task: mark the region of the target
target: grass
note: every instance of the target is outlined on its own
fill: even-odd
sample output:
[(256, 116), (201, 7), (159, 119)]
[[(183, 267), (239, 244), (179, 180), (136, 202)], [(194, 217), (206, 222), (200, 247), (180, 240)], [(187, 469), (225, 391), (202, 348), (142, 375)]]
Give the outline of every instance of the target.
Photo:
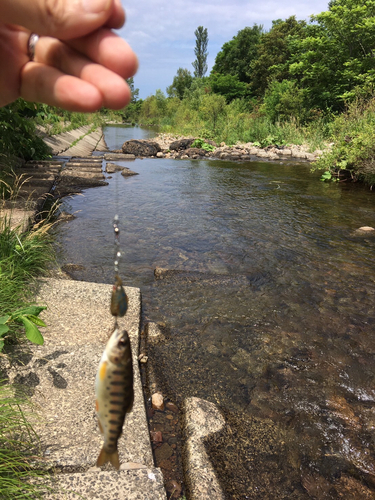
[(37, 457), (35, 455), (35, 449), (38, 439), (31, 425), (28, 420), (28, 414), (25, 413), (25, 407), (27, 407), (31, 414), (32, 407), (31, 402), (25, 397), (16, 396), (14, 389), (3, 384), (0, 388), (0, 498), (5, 500), (10, 499), (18, 499), (41, 498), (43, 489), (39, 484), (32, 482), (46, 473), (41, 470), (33, 468), (33, 463)]
[(54, 253), (52, 245), (52, 240), (48, 230), (51, 228), (51, 223), (41, 223), (26, 232), (22, 232), (22, 227), (19, 225), (13, 228), (11, 225), (11, 216), (5, 216), (0, 219), (0, 316), (18, 307), (24, 306), (26, 302), (30, 300), (32, 295), (31, 285), (37, 276), (45, 273), (48, 267), (54, 258)]
[[(12, 211), (4, 212), (5, 198), (15, 199), (17, 191), (22, 184), (21, 178), (15, 178), (12, 184), (2, 181), (3, 188), (3, 197), (0, 203), (0, 318), (9, 315), (21, 308), (29, 306), (33, 301), (33, 286), (37, 277), (46, 273), (54, 259), (54, 253), (50, 231), (52, 223), (45, 219), (25, 230), (22, 224), (12, 226)], [(29, 420), (32, 408), (30, 401), (20, 393), (20, 389), (7, 385), (0, 381), (0, 499), (20, 499), (39, 498), (46, 488), (38, 478), (46, 473), (34, 467), (36, 461), (35, 450), (38, 440)], [(24, 328), (12, 322), (5, 338), (5, 349), (16, 343), (25, 342)]]

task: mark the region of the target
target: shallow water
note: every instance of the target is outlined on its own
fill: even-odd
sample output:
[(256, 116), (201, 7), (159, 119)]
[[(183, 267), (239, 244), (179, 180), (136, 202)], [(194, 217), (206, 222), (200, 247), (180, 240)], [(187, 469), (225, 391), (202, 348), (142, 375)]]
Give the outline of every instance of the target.
[[(188, 396), (198, 396), (218, 404), (228, 413), (228, 422), (257, 422), (258, 429), (270, 421), (277, 431), (273, 456), (268, 454), (256, 468), (259, 480), (271, 493), (263, 498), (372, 498), (375, 481), (374, 451), (375, 405), (374, 365), (375, 281), (374, 235), (358, 235), (356, 231), (360, 226), (374, 226), (375, 195), (358, 185), (328, 184), (319, 181), (319, 174), (310, 174), (308, 164), (144, 159), (124, 164), (140, 174), (129, 178), (116, 174), (109, 181), (109, 186), (87, 190), (84, 194), (64, 201), (64, 209), (77, 215), (76, 219), (59, 229), (58, 239), (62, 249), (61, 262), (82, 265), (78, 278), (90, 281), (113, 282), (113, 217), (116, 212), (120, 215), (122, 249), (121, 272), (125, 284), (142, 288), (144, 319), (165, 324), (165, 341), (150, 347), (151, 359), (157, 359), (155, 370), (165, 394), (180, 403)], [(124, 140), (155, 135), (139, 129), (107, 127), (106, 140), (111, 149), (120, 148)], [(257, 498), (261, 490), (251, 491), (249, 467), (249, 482), (235, 490), (226, 490), (229, 498)], [(220, 462), (220, 453), (212, 442), (206, 445), (223, 477), (236, 474)], [(251, 462), (256, 449), (239, 434), (242, 464)], [(156, 267), (185, 271), (156, 281), (153, 272)], [(290, 478), (280, 484), (280, 473)]]

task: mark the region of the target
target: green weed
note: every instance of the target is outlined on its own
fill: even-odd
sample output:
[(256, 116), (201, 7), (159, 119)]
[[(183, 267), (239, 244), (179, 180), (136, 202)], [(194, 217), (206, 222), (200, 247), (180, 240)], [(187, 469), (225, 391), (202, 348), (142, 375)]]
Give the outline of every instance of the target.
[(347, 111), (335, 118), (331, 125), (332, 140), (333, 144), (332, 148), (319, 158), (315, 163), (313, 169), (321, 169), (327, 172), (337, 172), (344, 168), (352, 172), (352, 177), (362, 180), (366, 183), (371, 185), (375, 183), (375, 101), (374, 98), (370, 100), (357, 99), (349, 105)]
[(28, 420), (31, 415), (32, 405), (26, 396), (20, 395), (19, 387), (16, 396), (14, 388), (4, 385), (0, 385), (0, 498), (7, 500), (20, 499), (41, 498), (44, 487), (40, 482), (33, 481), (45, 474), (42, 470), (33, 468), (37, 458), (35, 454), (38, 442), (37, 436)]

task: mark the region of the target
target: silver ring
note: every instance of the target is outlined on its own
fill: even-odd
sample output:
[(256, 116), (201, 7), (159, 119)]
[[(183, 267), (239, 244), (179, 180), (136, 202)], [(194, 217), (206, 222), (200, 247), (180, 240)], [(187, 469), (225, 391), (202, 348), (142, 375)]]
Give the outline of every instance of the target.
[(29, 38), (28, 45), (28, 54), (31, 61), (33, 61), (35, 56), (35, 51), (36, 43), (38, 42), (39, 38), (38, 34), (32, 33)]

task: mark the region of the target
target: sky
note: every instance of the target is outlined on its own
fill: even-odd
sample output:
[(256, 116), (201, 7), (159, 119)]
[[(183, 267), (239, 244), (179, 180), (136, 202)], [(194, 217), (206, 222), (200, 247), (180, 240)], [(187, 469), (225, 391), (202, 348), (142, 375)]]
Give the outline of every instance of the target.
[(166, 94), (166, 88), (171, 85), (179, 67), (186, 68), (195, 73), (192, 64), (195, 59), (194, 51), (196, 38), (194, 32), (198, 26), (202, 26), (208, 30), (208, 75), (223, 44), (233, 38), (239, 31), (248, 26), (252, 27), (255, 23), (263, 26), (266, 31), (272, 27), (272, 20), (283, 19), (295, 15), (297, 20), (308, 20), (310, 15), (328, 10), (328, 0), (226, 0), (207, 0), (122, 0), (127, 16), (126, 25), (116, 32), (128, 42), (137, 54), (139, 61), (139, 69), (134, 78), (134, 86), (139, 89), (139, 97), (143, 99), (160, 89)]

